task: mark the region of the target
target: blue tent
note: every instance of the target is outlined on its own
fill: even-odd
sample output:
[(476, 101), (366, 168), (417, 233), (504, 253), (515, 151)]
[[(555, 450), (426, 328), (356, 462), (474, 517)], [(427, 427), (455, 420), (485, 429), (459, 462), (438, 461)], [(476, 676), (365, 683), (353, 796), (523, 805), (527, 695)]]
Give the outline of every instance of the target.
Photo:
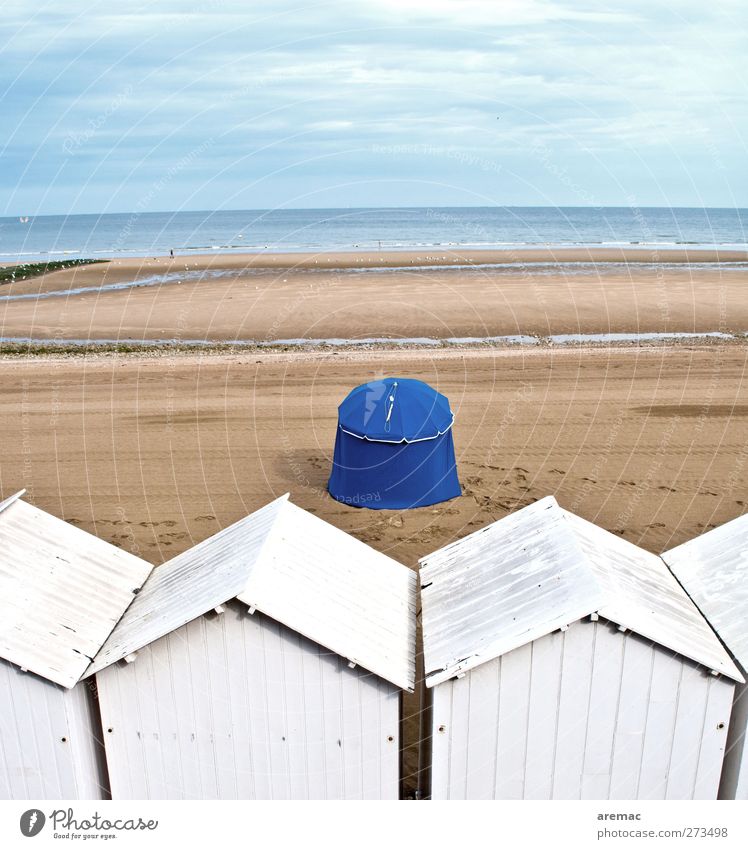
[(340, 405), (332, 471), (327, 488), (334, 498), (347, 504), (378, 509), (405, 509), (429, 505), (459, 496), (461, 491), (457, 475), (452, 432), (454, 417), (447, 398), (425, 383), (413, 379), (387, 378), (354, 388)]

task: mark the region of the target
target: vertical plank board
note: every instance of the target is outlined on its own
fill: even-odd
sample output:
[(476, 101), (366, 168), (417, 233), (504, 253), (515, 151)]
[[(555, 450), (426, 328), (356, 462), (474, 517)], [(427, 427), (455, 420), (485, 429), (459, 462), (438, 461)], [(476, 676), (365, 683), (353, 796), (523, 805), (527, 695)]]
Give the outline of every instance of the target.
[(325, 799), (327, 795), (325, 772), (325, 732), (323, 712), (324, 708), (319, 652), (321, 648), (308, 641), (304, 641), (304, 645), (300, 654), (301, 668), (300, 684), (303, 692), (303, 712), (300, 718), (304, 728), (305, 750), (302, 754), (303, 760), (302, 767), (306, 777), (306, 794), (304, 798), (315, 799)]
[(343, 701), (341, 671), (344, 661), (338, 656), (322, 649), (319, 654), (324, 728), (324, 745), (325, 799), (346, 799), (343, 744)]
[(530, 680), (533, 644), (529, 644), (511, 651), (501, 658), (499, 689), (501, 706), (499, 717), (497, 755), (496, 799), (524, 799), (525, 783), (525, 769), (527, 750), (528, 723), (530, 706)]
[(236, 642), (234, 635), (237, 630), (231, 608), (227, 607), (222, 614), (211, 613), (203, 618), (203, 632), (208, 673), (206, 684), (206, 698), (210, 700), (210, 732), (213, 750), (216, 798), (221, 799), (238, 799), (238, 772), (235, 755), (236, 743), (234, 736), (235, 725), (230, 690), (231, 670), (235, 668), (229, 665), (236, 658), (229, 647)]
[(530, 685), (530, 700), (528, 722), (524, 799), (550, 799), (552, 795), (555, 745), (558, 725), (558, 712), (564, 636), (561, 631), (537, 639), (533, 645)]
[(363, 799), (363, 758), (361, 708), (361, 701), (362, 695), (358, 676), (342, 662), (340, 675), (341, 679), (343, 734), (343, 759), (345, 794), (345, 799)]
[(735, 687), (734, 682), (723, 677), (717, 678), (709, 677), (708, 682), (708, 694), (706, 708), (704, 715), (703, 735), (699, 755), (693, 799), (716, 799), (718, 793), (730, 719)]
[[(692, 799), (695, 791), (705, 717), (710, 684), (707, 671), (685, 660), (681, 660), (683, 665), (673, 735), (666, 793), (666, 799)], [(714, 800), (716, 795), (719, 776), (719, 767), (714, 777)]]
[(731, 715), (730, 719), (722, 777), (719, 790), (719, 799), (726, 799), (748, 800), (748, 746), (745, 741), (748, 734), (748, 684), (738, 684), (735, 688)]
[[(131, 758), (128, 749), (132, 745), (131, 738), (138, 742), (133, 730), (126, 727), (123, 718), (126, 705), (120, 683), (122, 676), (119, 665), (115, 664), (99, 672), (96, 676), (99, 696), (99, 704), (112, 799), (120, 799), (147, 798), (144, 782), (134, 783), (134, 778), (144, 773), (144, 762), (141, 748), (138, 744)], [(129, 719), (132, 724), (134, 718), (131, 713)]]
[(21, 674), (9, 663), (0, 658), (0, 753), (2, 757), (0, 764), (0, 791), (3, 799), (19, 799), (34, 798), (30, 793), (27, 778), (35, 770), (39, 770), (39, 759), (35, 741), (24, 736), (19, 719), (17, 706), (18, 702), (16, 677)]
[(591, 684), (582, 778), (582, 799), (605, 799), (609, 798), (615, 732), (621, 694), (621, 684), (623, 668), (624, 636), (615, 626), (602, 620), (581, 627), (592, 627), (594, 631), (594, 645)]
[(497, 685), (497, 670), (498, 660), (493, 660), (474, 669), (468, 674), (470, 691), (468, 722), (468, 756), (466, 770), (466, 798), (473, 800), (493, 798), (497, 751), (497, 726), (496, 721), (499, 696), (499, 689)]
[(288, 769), (288, 791), (291, 799), (308, 799), (310, 795), (307, 772), (306, 757), (306, 747), (305, 698), (302, 656), (308, 645), (307, 641), (294, 632), (284, 628), (279, 628), (279, 639), (282, 655), (282, 667), (285, 713), (285, 744)]
[[(174, 712), (170, 685), (164, 694), (166, 701), (160, 699), (156, 689), (156, 683), (160, 678), (169, 680), (168, 660), (156, 645), (153, 652), (149, 647), (139, 653), (132, 664), (117, 665), (120, 694), (127, 704), (125, 717), (119, 716), (119, 727), (114, 733), (127, 738), (128, 745), (140, 751), (133, 764), (143, 764), (144, 773), (141, 779), (145, 785), (145, 798), (182, 798), (181, 778), (181, 763), (176, 767), (168, 761), (176, 748), (164, 744), (162, 729), (162, 712)], [(166, 674), (159, 674), (163, 668)]]
[(553, 799), (580, 799), (582, 794), (582, 776), (593, 661), (594, 629), (589, 623), (576, 622), (563, 634), (562, 673), (558, 711), (558, 729), (554, 762)]
[(235, 714), (246, 718), (242, 724), (243, 732), (243, 745), (249, 749), (252, 768), (252, 781), (254, 789), (254, 799), (268, 800), (273, 798), (272, 772), (273, 768), (270, 725), (270, 713), (278, 708), (277, 703), (271, 703), (270, 688), (268, 684), (268, 659), (265, 653), (265, 632), (264, 621), (261, 614), (248, 615), (245, 607), (245, 615), (241, 621), (245, 643), (245, 660), (244, 671), (247, 681), (247, 702), (243, 710), (238, 706)]
[(93, 678), (79, 683), (76, 687), (64, 693), (65, 710), (69, 732), (76, 791), (75, 798), (84, 799), (103, 799), (107, 793), (103, 742), (100, 731), (98, 709), (95, 699), (95, 691)]
[(452, 722), (450, 727), (449, 798), (463, 800), (467, 798), (467, 781), (470, 731), (469, 724), (471, 673), (460, 679), (456, 679), (451, 682), (451, 704)]
[(256, 755), (249, 732), (255, 719), (251, 712), (249, 689), (254, 683), (250, 681), (248, 673), (248, 657), (253, 651), (252, 634), (247, 632), (246, 623), (248, 618), (245, 606), (232, 602), (227, 605), (224, 614), (224, 632), (225, 648), (228, 676), (228, 710), (231, 716), (232, 730), (233, 756), (237, 799), (257, 799), (255, 774), (258, 770), (255, 761)]
[(610, 799), (629, 800), (637, 798), (642, 761), (644, 735), (647, 719), (655, 650), (649, 642), (627, 633), (624, 639), (624, 659), (621, 680), (621, 697), (615, 733), (611, 778)]
[(270, 779), (272, 799), (290, 799), (289, 766), (287, 739), (287, 713), (285, 701), (284, 657), (279, 624), (263, 616), (262, 622), (263, 648), (267, 701), (265, 707), (267, 714), (267, 724), (270, 754)]
[(453, 681), (448, 681), (435, 686), (432, 690), (433, 695), (431, 737), (432, 741), (431, 788), (431, 798), (438, 801), (450, 799), (450, 770), (452, 714), (451, 708)]
[(644, 738), (641, 773), (637, 798), (642, 799), (664, 799), (667, 787), (668, 773), (682, 667), (680, 659), (661, 647), (655, 646), (650, 702)]
[(400, 722), (400, 691), (397, 687), (382, 679), (377, 679), (379, 708), (380, 744), (379, 783), (379, 794), (377, 798), (396, 801), (400, 798), (400, 751), (401, 745)]
[(386, 753), (385, 739), (382, 732), (380, 711), (381, 699), (377, 678), (359, 667), (354, 670), (348, 670), (357, 674), (361, 704), (360, 717), (361, 726), (362, 758), (361, 768), (362, 774), (362, 799), (378, 799), (381, 791), (381, 774), (382, 758)]
[(172, 693), (172, 698), (178, 720), (176, 731), (176, 744), (180, 750), (181, 774), (172, 782), (171, 777), (167, 778), (167, 798), (200, 799), (202, 790), (201, 767), (197, 741), (198, 730), (194, 704), (198, 682), (193, 681), (192, 659), (185, 629), (179, 629), (165, 638), (169, 668), (171, 671), (168, 676)]

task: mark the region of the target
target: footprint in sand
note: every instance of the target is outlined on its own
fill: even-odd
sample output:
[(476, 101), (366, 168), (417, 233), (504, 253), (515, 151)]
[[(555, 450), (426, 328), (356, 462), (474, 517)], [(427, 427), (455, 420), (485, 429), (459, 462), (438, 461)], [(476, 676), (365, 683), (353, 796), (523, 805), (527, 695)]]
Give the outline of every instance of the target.
[(213, 515), (208, 515), (210, 514), (206, 515), (197, 516), (194, 521), (214, 521), (216, 517)]

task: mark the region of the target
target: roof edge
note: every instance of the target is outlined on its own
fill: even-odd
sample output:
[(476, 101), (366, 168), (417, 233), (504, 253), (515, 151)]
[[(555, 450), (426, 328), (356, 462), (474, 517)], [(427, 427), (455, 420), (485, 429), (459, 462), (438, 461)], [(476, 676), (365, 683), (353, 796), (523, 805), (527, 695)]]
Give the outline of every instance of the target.
[(25, 488), (19, 491), (13, 495), (0, 502), (0, 513), (1, 513), (27, 493)]
[[(79, 680), (83, 680), (99, 672), (120, 661), (129, 654), (140, 651), (175, 630), (201, 617), (219, 605), (224, 604), (237, 597), (235, 594), (226, 599), (222, 594), (214, 599), (202, 612), (178, 625), (167, 632), (135, 648), (131, 648), (127, 653), (115, 656), (103, 663), (97, 665), (96, 661), (99, 653), (95, 656)], [(267, 547), (268, 539), (272, 536), (278, 522), (279, 510), (267, 535), (261, 546), (255, 565), (260, 561)], [(134, 596), (130, 604), (107, 636), (108, 640), (138, 596)], [(289, 503), (290, 494), (288, 492), (270, 502), (266, 507), (274, 503), (282, 502)], [(159, 567), (153, 566), (146, 579), (141, 586), (141, 590)], [(106, 641), (103, 642), (101, 648), (105, 645)]]
[[(340, 533), (404, 570), (409, 584), (408, 604), (410, 613), (409, 620), (408, 645), (410, 661), (407, 680), (401, 680), (399, 675), (388, 675), (373, 669), (364, 661), (340, 651), (336, 646), (322, 644), (316, 635), (300, 630), (297, 624), (280, 619), (272, 612), (266, 611), (264, 605), (253, 600), (246, 590), (236, 596), (238, 601), (257, 610), (264, 615), (339, 656), (365, 669), (372, 674), (400, 689), (413, 693), (415, 689), (415, 658), (417, 631), (416, 619), (418, 584), (418, 575), (404, 564), (364, 543), (331, 523), (314, 514), (304, 510), (289, 499), (287, 503), (296, 510), (301, 510), (308, 516)], [(273, 548), (267, 544), (277, 535), (276, 527), (280, 523), (276, 520), (264, 543), (261, 551), (255, 563), (255, 567), (262, 567), (267, 559), (271, 556)]]
[(516, 649), (521, 648), (541, 638), (578, 622), (585, 617), (596, 613), (599, 608), (588, 604), (569, 614), (552, 619), (519, 635), (497, 640), (491, 643), (481, 652), (476, 652), (467, 658), (452, 663), (442, 670), (436, 670), (424, 673), (426, 686), (428, 688), (457, 677), (469, 671), (503, 656)]

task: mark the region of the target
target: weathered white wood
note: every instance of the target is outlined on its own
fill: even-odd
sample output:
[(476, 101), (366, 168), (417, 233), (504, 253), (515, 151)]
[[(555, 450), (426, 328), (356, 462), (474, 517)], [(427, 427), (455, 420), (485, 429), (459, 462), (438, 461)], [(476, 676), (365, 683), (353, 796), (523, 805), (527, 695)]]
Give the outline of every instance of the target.
[(470, 678), (455, 679), (451, 684), (451, 710), (453, 717), (459, 717), (459, 722), (453, 722), (451, 727), (449, 756), (450, 762), (450, 778), (449, 799), (466, 799), (467, 777), (470, 766), (470, 727), (468, 720), (470, 700)]
[[(447, 682), (432, 690), (431, 761), (431, 797), (435, 800), (445, 800), (450, 798), (451, 777), (452, 699), (452, 682)], [(498, 667), (498, 660), (491, 664)]]
[[(711, 684), (714, 680), (706, 670), (684, 663), (682, 669), (675, 720), (671, 735), (671, 752), (665, 798), (670, 799), (694, 799), (699, 765), (699, 753), (707, 742), (705, 735), (712, 732), (705, 729), (705, 717)], [(719, 773), (718, 768), (715, 783), (715, 799)]]
[(748, 734), (748, 685), (736, 686), (729, 728), (723, 772), (719, 792), (719, 799), (726, 799), (748, 800), (748, 746), (745, 739)]
[(713, 632), (660, 558), (562, 509), (551, 495), (421, 559), (424, 649), (427, 686), (433, 686), (595, 613), (658, 644), (740, 681), (743, 677)]
[(496, 663), (488, 663), (477, 668), (466, 676), (466, 685), (469, 690), (469, 700), (467, 722), (470, 738), (470, 749), (469, 768), (466, 772), (465, 781), (465, 796), (469, 799), (492, 798), (496, 770), (497, 748), (497, 718), (500, 690), (497, 672), (500, 665)]
[(0, 799), (106, 799), (106, 781), (96, 723), (87, 685), (80, 684), (70, 690), (41, 678), (32, 672), (24, 673), (8, 661), (0, 660)]
[[(398, 798), (399, 689), (362, 669), (350, 670), (345, 661), (259, 613), (253, 618), (244, 616), (241, 605), (231, 602), (222, 616), (201, 618), (144, 648), (137, 664), (115, 664), (97, 674), (103, 722), (117, 733), (105, 735), (113, 798)], [(146, 687), (145, 675), (152, 676), (152, 683)]]
[[(592, 666), (591, 693), (588, 709), (587, 728), (583, 766), (582, 798), (604, 799), (609, 797), (616, 726), (620, 708), (626, 709), (625, 700), (627, 696), (620, 691), (626, 640), (622, 638), (624, 632), (604, 620), (591, 624), (594, 644)], [(623, 696), (624, 704), (620, 704)]]
[(734, 683), (723, 677), (713, 678), (708, 671), (602, 619), (574, 623), (566, 632), (556, 632), (469, 671), (464, 678), (451, 680), (433, 687), (432, 793), (434, 798), (562, 799), (715, 798)]
[[(748, 563), (748, 514), (738, 518), (664, 553), (662, 557), (725, 644), (745, 676), (748, 669)], [(748, 747), (744, 743), (748, 730), (748, 691), (745, 686), (736, 688), (719, 796), (723, 799), (748, 800)]]
[(153, 568), (151, 564), (21, 500), (13, 499), (0, 513), (0, 658), (70, 689), (84, 674), (92, 656), (97, 653)]
[(528, 712), (524, 799), (551, 799), (553, 794), (554, 761), (558, 726), (559, 697), (561, 685), (562, 666), (561, 662), (564, 643), (568, 628), (535, 642), (532, 647), (530, 688)]
[(704, 730), (701, 743), (694, 792), (694, 799), (714, 799), (718, 794), (729, 726), (734, 693), (733, 683), (721, 677), (717, 679), (711, 679), (704, 720)]
[[(497, 782), (499, 798), (520, 799), (524, 798), (528, 722), (530, 707), (530, 691), (531, 669), (533, 645), (529, 643), (501, 657), (501, 701), (502, 707), (498, 732)], [(453, 727), (457, 728), (458, 722), (453, 721)]]
[(582, 777), (591, 683), (594, 646), (594, 626), (577, 623), (564, 634), (562, 658), (562, 677), (558, 705), (558, 728), (555, 755), (553, 786), (553, 799), (582, 799)]
[(610, 798), (619, 800), (636, 799), (638, 794), (644, 742), (652, 680), (655, 649), (650, 642), (632, 636), (623, 641), (624, 653), (620, 689), (622, 704), (618, 712), (611, 769)]

